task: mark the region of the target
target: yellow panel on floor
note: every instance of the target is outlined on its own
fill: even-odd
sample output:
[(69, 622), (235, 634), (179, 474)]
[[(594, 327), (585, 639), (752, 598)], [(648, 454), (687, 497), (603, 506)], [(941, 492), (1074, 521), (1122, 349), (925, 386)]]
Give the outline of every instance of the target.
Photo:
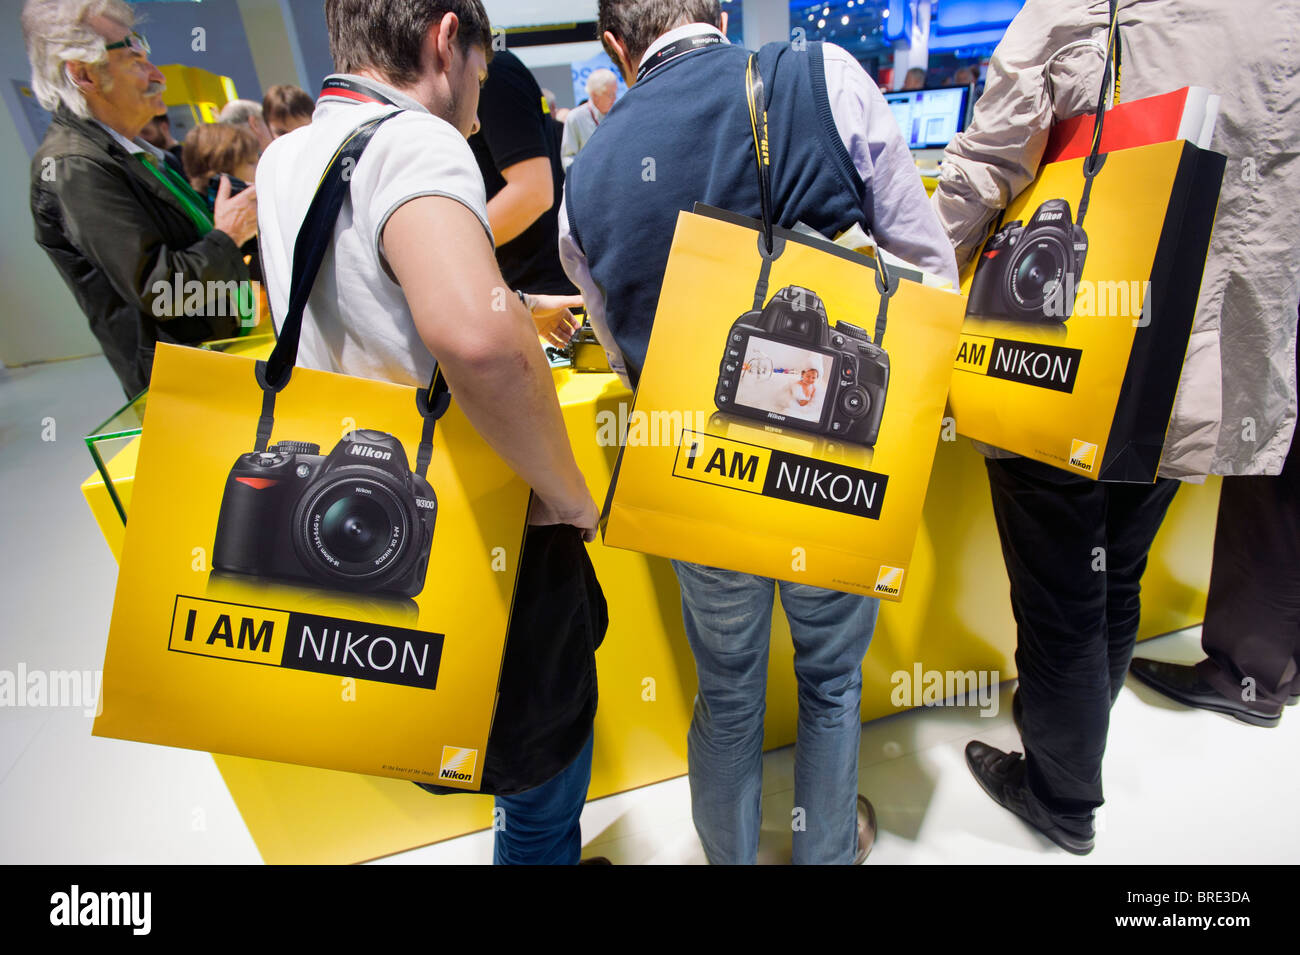
[[(891, 700), (894, 672), (922, 670), (997, 671), (1003, 680), (1014, 677), (1014, 628), (1007, 593), (1008, 585), (993, 520), (983, 460), (965, 440), (940, 444), (914, 556), (907, 600), (883, 606), (873, 643), (864, 665), (863, 720), (898, 712)], [(610, 605), (611, 627), (598, 656), (600, 695), (590, 799), (682, 775), (686, 770), (685, 738), (696, 686), (693, 662), (683, 632), (676, 580), (667, 561), (596, 545), (590, 553)], [(432, 796), (405, 782), (218, 755), (215, 760), (264, 859), (271, 863), (331, 863), (369, 860), (491, 826), (492, 801), (484, 796)], [(1144, 583), (1143, 638), (1196, 624), (1202, 620), (1219, 483), (1182, 487), (1155, 545)], [(554, 373), (577, 459), (598, 501), (603, 500), (617, 450), (597, 442), (601, 424), (619, 420), (619, 405), (631, 397), (611, 375)], [(793, 743), (797, 718), (791, 639), (782, 613), (774, 612), (765, 744), (769, 749)], [(108, 538), (117, 513), (95, 503), (107, 491), (89, 481), (82, 487)]]

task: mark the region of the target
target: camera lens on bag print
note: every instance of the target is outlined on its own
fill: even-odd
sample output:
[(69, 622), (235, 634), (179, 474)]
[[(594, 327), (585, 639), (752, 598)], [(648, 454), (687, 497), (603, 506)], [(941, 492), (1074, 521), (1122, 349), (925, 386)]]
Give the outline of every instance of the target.
[(410, 471), (405, 450), (396, 438), (382, 431), (358, 430), (344, 437), (326, 457), (315, 444), (283, 440), (266, 451), (245, 453), (236, 461), (228, 477), (218, 520), (213, 565), (219, 571), (346, 591), (392, 593), (414, 598), (423, 589), (437, 513), (436, 495), (426, 479)]
[(1071, 316), (1088, 249), (1087, 235), (1081, 226), (1074, 224), (1070, 204), (1065, 198), (1042, 202), (1026, 226), (1019, 220), (1007, 223), (987, 241), (973, 276), (966, 314), (980, 318), (1035, 323), (1060, 324)]

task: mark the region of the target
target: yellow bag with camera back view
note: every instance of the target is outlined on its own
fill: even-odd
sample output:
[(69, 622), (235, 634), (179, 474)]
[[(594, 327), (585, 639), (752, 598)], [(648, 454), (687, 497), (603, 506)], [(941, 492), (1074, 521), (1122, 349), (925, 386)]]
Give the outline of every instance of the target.
[(746, 82), (763, 219), (758, 221), (701, 205), (678, 217), (646, 356), (601, 523), (605, 544), (725, 569), (891, 600), (901, 600), (938, 438), (964, 307), (961, 296), (926, 284), (923, 273), (842, 248), (818, 235), (774, 227), (764, 83), (755, 57), (751, 56)]
[(959, 294), (922, 284), (920, 272), (881, 266), (878, 261), (797, 232), (773, 228), (774, 256), (764, 255), (762, 223), (699, 206), (678, 219), (649, 347), (601, 524), (606, 545), (889, 600), (901, 599), (944, 413), (944, 405), (965, 304)]
[(437, 377), (427, 390), (293, 367), (306, 299), (347, 187), (341, 163), (358, 158), (377, 122), (359, 128), (328, 168), (298, 238), (288, 316), (275, 351), (267, 362), (163, 345), (156, 356), (104, 667), (103, 710), (93, 730), (98, 735), (474, 789), (480, 786), (531, 492), (473, 429)]

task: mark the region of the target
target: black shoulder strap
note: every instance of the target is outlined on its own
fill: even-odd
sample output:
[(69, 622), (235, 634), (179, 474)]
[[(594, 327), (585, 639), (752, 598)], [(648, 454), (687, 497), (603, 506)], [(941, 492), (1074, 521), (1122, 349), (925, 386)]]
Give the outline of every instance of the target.
[[(341, 144), (322, 175), (295, 242), (287, 312), (274, 350), (266, 361), (257, 363), (257, 379), (264, 392), (263, 408), (258, 427), (256, 451), (266, 450), (273, 425), (275, 397), (288, 383), (297, 357), (306, 305), (324, 257), (333, 239), (334, 226), (350, 187), (353, 169), (378, 127), (402, 111), (394, 110), (361, 125)], [(423, 464), (416, 469), (423, 475), (431, 457), (433, 425), (446, 411), (451, 399), (445, 380), (436, 364), (429, 386), (417, 395), (417, 407), (426, 421), (419, 454)]]
[(305, 308), (321, 264), (333, 238), (333, 228), (344, 200), (348, 194), (352, 174), (357, 162), (379, 126), (400, 112), (396, 110), (361, 125), (342, 143), (325, 169), (298, 233), (294, 249), (287, 313), (279, 332), (277, 344), (267, 362), (265, 378), (268, 385), (278, 391), (284, 387), (296, 362)]
[(1100, 151), (1107, 96), (1113, 80), (1114, 103), (1118, 105), (1121, 92), (1121, 53), (1120, 30), (1118, 19), (1118, 0), (1109, 0), (1109, 25), (1106, 56), (1095, 115), (1093, 140), (1089, 155), (1083, 165), (1085, 184), (1077, 212), (1075, 224), (1082, 226), (1087, 212), (1094, 180), (1102, 167), (1105, 157)]

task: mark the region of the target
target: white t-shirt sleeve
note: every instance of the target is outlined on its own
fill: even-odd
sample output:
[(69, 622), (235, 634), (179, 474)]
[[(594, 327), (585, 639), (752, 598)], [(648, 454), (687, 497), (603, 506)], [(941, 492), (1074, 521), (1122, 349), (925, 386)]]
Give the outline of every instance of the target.
[(453, 126), (434, 116), (411, 111), (381, 125), (359, 161), (353, 186), (353, 201), (359, 204), (364, 200), (365, 227), (370, 230), (377, 256), (387, 272), (388, 266), (383, 253), (382, 234), (389, 217), (406, 202), (421, 196), (440, 196), (455, 200), (466, 206), (481, 222), (490, 242), (495, 243), (488, 220), (486, 190), (481, 174), (468, 143)]

